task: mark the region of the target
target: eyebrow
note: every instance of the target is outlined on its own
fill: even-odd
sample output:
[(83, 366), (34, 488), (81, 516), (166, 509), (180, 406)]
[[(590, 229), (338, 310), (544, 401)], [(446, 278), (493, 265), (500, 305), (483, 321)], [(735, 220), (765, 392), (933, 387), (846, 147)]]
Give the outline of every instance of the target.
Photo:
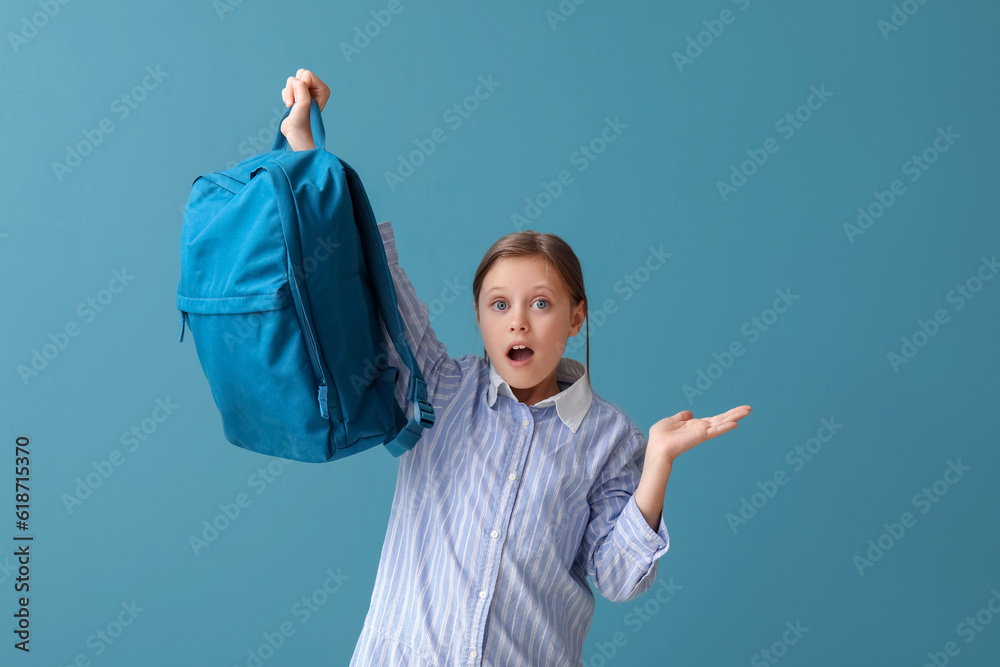
[[(543, 288), (551, 291), (553, 289), (546, 283), (539, 283), (528, 288), (532, 290)], [(491, 294), (497, 291), (502, 291), (506, 289), (506, 287), (500, 286), (494, 286), (487, 291), (486, 294)]]

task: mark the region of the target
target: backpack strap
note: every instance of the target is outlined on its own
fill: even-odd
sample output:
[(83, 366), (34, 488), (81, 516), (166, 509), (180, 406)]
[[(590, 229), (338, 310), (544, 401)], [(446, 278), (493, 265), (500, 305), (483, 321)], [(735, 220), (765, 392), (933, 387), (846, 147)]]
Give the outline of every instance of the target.
[(384, 249), (367, 195), (355, 170), (340, 158), (344, 169), (364, 254), (374, 282), (376, 300), (388, 333), (398, 354), (410, 371), (408, 399), (413, 405), (413, 418), (399, 428), (405, 419), (397, 404), (393, 401), (398, 432), (394, 441), (384, 444), (393, 456), (397, 457), (412, 449), (424, 430), (434, 425), (435, 417), (433, 406), (427, 402), (426, 383), (407, 343), (390, 272), (388, 268)]
[[(315, 99), (310, 99), (310, 121), (313, 140), (315, 146), (321, 149), (325, 148), (325, 130), (319, 106)], [(278, 129), (275, 133), (275, 138), (272, 145), (271, 151), (283, 150), (287, 150), (288, 144), (286, 138), (280, 129), (281, 124), (285, 118), (289, 116), (294, 107), (294, 103), (293, 106), (287, 108), (279, 119), (278, 124)]]

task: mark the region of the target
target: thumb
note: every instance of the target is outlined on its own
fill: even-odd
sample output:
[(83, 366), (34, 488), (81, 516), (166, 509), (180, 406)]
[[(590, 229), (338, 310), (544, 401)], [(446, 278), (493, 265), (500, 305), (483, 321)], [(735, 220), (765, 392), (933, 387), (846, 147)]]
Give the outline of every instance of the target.
[(290, 102), (293, 106), (289, 115), (293, 120), (293, 123), (297, 125), (304, 124), (309, 126), (311, 99), (308, 85), (300, 79), (296, 78), (290, 78), (289, 83), (290, 93), (289, 98), (286, 102), (286, 107)]
[(288, 116), (282, 122), (280, 128), (281, 133), (290, 141), (294, 140), (304, 146), (314, 145), (312, 136), (310, 112), (311, 100), (307, 83), (293, 77), (289, 77), (286, 87), (283, 91), (283, 96), (286, 106), (292, 105)]
[(685, 410), (677, 413), (673, 416), (665, 417), (653, 424), (650, 428), (650, 436), (652, 436), (654, 430), (658, 430), (662, 429), (673, 430), (679, 427), (684, 422), (688, 420), (694, 415), (689, 411)]
[(324, 108), (326, 103), (330, 96), (330, 90), (328, 86), (319, 79), (319, 77), (307, 69), (299, 69), (296, 74), (296, 78), (305, 82), (308, 88), (309, 94), (317, 103), (321, 112)]

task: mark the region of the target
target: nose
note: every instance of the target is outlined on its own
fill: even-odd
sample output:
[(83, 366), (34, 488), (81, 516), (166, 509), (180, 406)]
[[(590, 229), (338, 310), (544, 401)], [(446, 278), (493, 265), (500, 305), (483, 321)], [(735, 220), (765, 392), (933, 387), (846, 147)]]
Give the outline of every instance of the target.
[(527, 328), (527, 317), (519, 311), (512, 308), (512, 313), (510, 319), (509, 327), (511, 331), (525, 331)]

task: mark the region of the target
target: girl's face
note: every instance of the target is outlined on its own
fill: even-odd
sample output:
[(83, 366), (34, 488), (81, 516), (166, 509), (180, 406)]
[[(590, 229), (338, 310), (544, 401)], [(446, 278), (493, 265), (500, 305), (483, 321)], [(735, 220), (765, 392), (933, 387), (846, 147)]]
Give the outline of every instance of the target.
[[(585, 305), (583, 301), (573, 308), (568, 291), (558, 272), (550, 268), (546, 261), (541, 257), (505, 258), (496, 262), (484, 278), (477, 307), (477, 324), (480, 328), (488, 355), (498, 374), (506, 381), (519, 401), (531, 405), (559, 392), (555, 377), (555, 371), (566, 347), (566, 339), (577, 334), (585, 321)], [(518, 364), (508, 355), (514, 343), (521, 343), (530, 348), (531, 354), (525, 363)]]

